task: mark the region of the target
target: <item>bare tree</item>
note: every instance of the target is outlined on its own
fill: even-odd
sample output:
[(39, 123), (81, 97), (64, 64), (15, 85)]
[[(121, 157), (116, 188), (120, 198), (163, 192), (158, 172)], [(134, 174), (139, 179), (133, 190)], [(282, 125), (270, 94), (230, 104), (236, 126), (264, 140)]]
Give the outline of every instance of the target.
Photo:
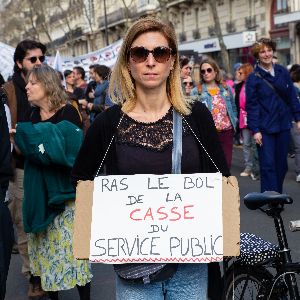
[(217, 5), (215, 0), (208, 0), (208, 3), (210, 7), (215, 25), (215, 30), (217, 37), (218, 37), (220, 46), (223, 66), (227, 72), (230, 70), (230, 64), (228, 52), (227, 50), (224, 42), (220, 24), (219, 17), (217, 11)]
[[(70, 7), (70, 3), (69, 1), (68, 7), (64, 8), (62, 2), (65, 2), (62, 0), (54, 0), (55, 4), (59, 10), (60, 11), (61, 21), (61, 28), (67, 38), (67, 41), (70, 46), (70, 47), (72, 50), (72, 56), (75, 56), (75, 46), (74, 48), (75, 42), (74, 31), (71, 24), (70, 17), (71, 12)], [(77, 9), (82, 9), (82, 6), (77, 6)], [(66, 31), (64, 25), (68, 26)]]
[(86, 21), (88, 25), (89, 33), (89, 38), (91, 51), (94, 51), (95, 49), (94, 36), (94, 11), (93, 2), (89, 0), (78, 0), (79, 3), (82, 8), (83, 13)]
[[(94, 32), (93, 24), (94, 14), (93, 7), (90, 7), (91, 1), (87, 0), (78, 0), (72, 4), (71, 1), (60, 0), (53, 0), (55, 4), (59, 11), (61, 18), (61, 28), (67, 38), (69, 44), (72, 50), (72, 56), (75, 56), (75, 47), (74, 47), (76, 40), (76, 30), (79, 24), (83, 25), (85, 20), (89, 31), (89, 37), (93, 36)], [(81, 23), (76, 22), (76, 23), (72, 22), (71, 17), (75, 13), (84, 17), (84, 19), (81, 19)], [(91, 50), (94, 50), (95, 46), (92, 38), (90, 39)]]
[(46, 18), (48, 17), (50, 12), (50, 8), (48, 4), (46, 2), (42, 5), (40, 5), (40, 1), (36, 0), (26, 0), (28, 11), (27, 17), (29, 18), (32, 29), (35, 33), (37, 39), (40, 40), (40, 34), (43, 33), (47, 36), (48, 42), (52, 42), (51, 32), (50, 27), (49, 20)]
[(121, 0), (123, 5), (125, 9), (124, 11), (125, 15), (126, 22), (125, 25), (124, 32), (128, 32), (127, 31), (131, 24), (131, 14), (130, 12), (133, 6), (134, 2), (134, 0), (131, 0), (129, 4), (126, 4), (126, 0)]
[(20, 41), (20, 37), (23, 35), (24, 31), (24, 22), (20, 16), (20, 10), (19, 8), (21, 4), (19, 0), (15, 0), (17, 1), (12, 1), (7, 4), (0, 12), (0, 40), (12, 46), (14, 46)]
[(169, 17), (167, 7), (167, 3), (168, 5), (169, 0), (158, 0), (160, 6), (161, 20), (165, 23), (169, 23), (170, 21), (169, 22)]

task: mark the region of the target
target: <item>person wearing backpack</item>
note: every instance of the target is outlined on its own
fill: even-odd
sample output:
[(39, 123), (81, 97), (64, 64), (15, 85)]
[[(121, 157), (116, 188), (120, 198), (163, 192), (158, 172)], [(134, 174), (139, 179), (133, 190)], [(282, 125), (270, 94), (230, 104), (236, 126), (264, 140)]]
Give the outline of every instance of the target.
[(261, 192), (268, 191), (274, 191), (282, 193), (284, 180), (288, 167), (287, 162), (290, 134), (290, 130), (292, 126), (292, 120), (295, 120), (297, 128), (300, 131), (300, 106), (293, 83), (286, 68), (278, 64), (273, 64), (273, 57), (276, 49), (276, 45), (270, 38), (261, 38), (251, 47), (251, 52), (257, 60), (254, 70), (249, 76), (246, 82), (246, 96), (247, 98), (246, 107), (248, 126), (253, 133), (253, 137), (257, 145), (259, 159), (261, 179)]

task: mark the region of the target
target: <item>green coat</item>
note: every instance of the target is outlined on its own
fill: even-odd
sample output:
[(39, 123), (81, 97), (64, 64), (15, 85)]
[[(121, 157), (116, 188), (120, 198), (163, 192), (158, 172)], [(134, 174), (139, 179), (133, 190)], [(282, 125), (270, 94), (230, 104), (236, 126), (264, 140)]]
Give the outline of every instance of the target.
[(35, 233), (45, 230), (55, 217), (64, 210), (66, 200), (75, 200), (75, 191), (70, 180), (70, 172), (82, 142), (83, 134), (81, 129), (69, 121), (62, 121), (56, 124), (48, 122), (42, 122), (34, 124), (27, 122), (19, 123), (17, 127), (17, 131), (15, 135), (15, 142), (25, 157), (24, 178), (23, 220), (25, 232), (31, 232)]

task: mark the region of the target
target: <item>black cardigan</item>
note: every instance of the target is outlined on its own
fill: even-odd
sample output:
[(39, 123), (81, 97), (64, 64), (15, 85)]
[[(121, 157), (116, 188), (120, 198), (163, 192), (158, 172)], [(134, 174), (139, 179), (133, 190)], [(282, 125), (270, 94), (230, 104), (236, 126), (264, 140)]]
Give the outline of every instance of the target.
[(1, 188), (6, 189), (8, 186), (9, 180), (13, 178), (13, 173), (11, 165), (11, 147), (9, 138), (9, 134), (8, 127), (4, 105), (0, 99), (0, 145), (1, 143), (0, 150), (0, 184)]
[[(116, 132), (117, 126), (122, 114), (120, 106), (116, 105), (99, 114), (87, 132), (86, 136), (75, 162), (71, 175), (72, 181), (75, 183), (80, 180), (93, 180), (103, 158), (109, 144), (113, 136)], [(219, 169), (224, 176), (230, 175), (225, 158), (215, 127), (212, 117), (206, 106), (199, 102), (194, 102), (191, 114), (185, 118)], [(106, 175), (120, 175), (118, 169), (116, 154), (116, 144), (113, 142), (105, 160), (106, 170)], [(218, 172), (198, 142), (200, 157), (200, 162), (201, 168), (197, 171), (200, 173)]]

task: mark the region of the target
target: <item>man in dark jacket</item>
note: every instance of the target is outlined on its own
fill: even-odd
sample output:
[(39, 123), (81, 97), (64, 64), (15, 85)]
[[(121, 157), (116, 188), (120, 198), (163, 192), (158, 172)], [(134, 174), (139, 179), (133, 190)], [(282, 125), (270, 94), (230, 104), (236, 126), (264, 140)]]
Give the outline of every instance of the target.
[[(11, 80), (3, 85), (2, 93), (0, 93), (0, 101), (8, 104), (11, 115), (11, 124), (13, 129), (15, 129), (17, 123), (27, 121), (31, 107), (28, 101), (25, 88), (26, 84), (25, 80), (26, 76), (34, 67), (42, 64), (45, 60), (46, 47), (41, 43), (31, 40), (23, 40), (17, 46), (14, 55), (14, 73)], [(13, 180), (9, 183), (9, 207), (11, 214), (12, 220), (15, 225), (17, 236), (18, 249), (23, 262), (22, 269), (22, 273), (28, 278), (30, 278), (30, 271), (28, 254), (27, 237), (24, 231), (23, 225), (22, 214), (23, 186), (24, 162), (24, 157), (17, 154), (13, 149), (13, 159), (15, 167)], [(39, 287), (31, 282), (29, 286), (28, 295), (30, 297), (38, 297), (43, 295), (45, 293)]]
[(6, 281), (9, 267), (12, 248), (14, 238), (13, 237), (13, 228), (10, 213), (8, 209), (7, 204), (5, 201), (6, 192), (8, 187), (9, 181), (12, 177), (11, 158), (11, 151), (9, 139), (9, 135), (7, 122), (4, 105), (0, 100), (0, 145), (1, 143), (0, 152), (0, 300), (4, 300), (5, 296), (6, 286)]

